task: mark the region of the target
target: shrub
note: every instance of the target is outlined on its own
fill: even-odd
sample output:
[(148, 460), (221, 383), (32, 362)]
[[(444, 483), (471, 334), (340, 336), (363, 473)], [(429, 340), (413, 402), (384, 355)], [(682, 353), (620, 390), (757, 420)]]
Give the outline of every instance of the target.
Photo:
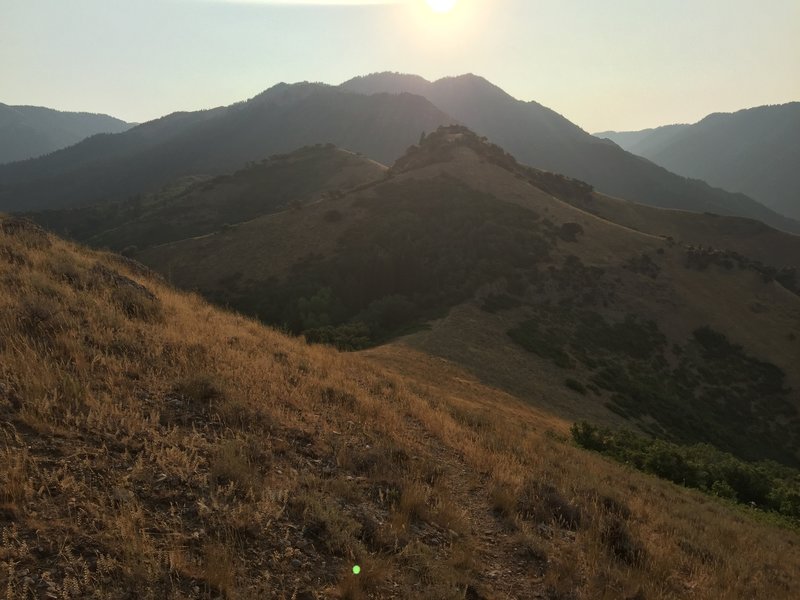
[(110, 288), (112, 301), (120, 307), (129, 317), (149, 321), (161, 320), (162, 310), (160, 301), (148, 288), (100, 263), (96, 263), (90, 271), (88, 286), (95, 289)]
[(20, 217), (0, 217), (0, 232), (13, 237), (23, 245), (26, 249), (42, 249), (49, 248), (52, 244), (46, 231), (29, 219)]
[(400, 530), (407, 530), (414, 521), (424, 519), (428, 516), (428, 506), (427, 506), (429, 494), (427, 488), (422, 484), (412, 481), (408, 481), (403, 484), (401, 494), (393, 515), (393, 525)]
[(711, 485), (710, 491), (712, 495), (732, 500), (736, 500), (736, 492), (726, 481), (722, 480), (717, 480)]
[(261, 489), (261, 475), (252, 460), (247, 447), (240, 439), (221, 441), (210, 461), (210, 478), (212, 485), (218, 486), (235, 485), (240, 496), (248, 493), (257, 492)]
[(51, 298), (44, 296), (29, 296), (22, 301), (18, 320), (21, 330), (34, 338), (45, 340), (50, 339), (56, 331), (63, 327), (60, 315), (61, 309), (57, 302)]
[(517, 509), (522, 518), (540, 523), (557, 522), (560, 526), (574, 531), (580, 526), (582, 518), (580, 508), (565, 499), (556, 487), (549, 483), (531, 479), (526, 482), (521, 491), (517, 505)]
[(573, 222), (563, 223), (558, 233), (559, 238), (565, 241), (574, 243), (577, 242), (577, 235), (584, 235), (584, 229), (580, 224)]
[(323, 218), (324, 222), (333, 223), (338, 222), (342, 220), (344, 216), (342, 212), (336, 209), (330, 209), (324, 213)]
[(596, 450), (603, 450), (604, 446), (602, 439), (597, 428), (585, 421), (572, 424), (570, 431), (573, 438), (577, 445), (587, 449)]
[(224, 394), (213, 379), (210, 377), (201, 375), (186, 378), (179, 381), (173, 388), (174, 393), (190, 404), (196, 406), (207, 406), (214, 401), (224, 398)]
[(611, 515), (607, 515), (601, 522), (600, 536), (602, 541), (614, 557), (624, 563), (631, 566), (640, 566), (646, 557), (646, 553), (643, 546), (633, 538), (624, 520), (619, 517)]
[(516, 530), (518, 526), (516, 521), (517, 513), (518, 499), (508, 485), (497, 482), (490, 487), (490, 495), (491, 509), (493, 514), (502, 524), (505, 529), (511, 531)]
[(356, 318), (368, 325), (372, 333), (372, 338), (379, 338), (387, 335), (399, 329), (410, 320), (415, 311), (415, 306), (409, 299), (400, 295), (387, 295), (370, 304), (368, 308)]
[(305, 338), (308, 343), (314, 343), (330, 345), (334, 346), (341, 350), (348, 351), (353, 351), (363, 349), (369, 347), (372, 342), (370, 329), (363, 323), (353, 323), (334, 327), (330, 326), (309, 330), (304, 333)]
[(566, 353), (561, 345), (559, 336), (554, 333), (541, 330), (535, 320), (530, 320), (522, 323), (517, 327), (507, 332), (511, 339), (525, 349), (547, 359), (551, 360), (558, 366), (562, 368), (574, 368), (574, 360)]
[[(628, 269), (635, 273), (642, 274), (654, 279), (657, 278), (661, 270), (660, 266), (646, 253), (642, 253), (641, 255), (631, 258), (625, 263), (624, 268)], [(663, 249), (659, 248), (663, 252)]]
[(579, 381), (568, 377), (565, 381), (565, 386), (583, 395), (587, 394), (587, 389), (585, 385)]
[(702, 490), (713, 495), (756, 506), (795, 519), (800, 518), (800, 471), (770, 461), (752, 462), (744, 461), (706, 444), (686, 445), (643, 437), (628, 431), (614, 431), (594, 426), (586, 422), (577, 422), (571, 428), (572, 438), (578, 446), (596, 451), (641, 470), (682, 485)]
[(481, 309), (490, 313), (496, 313), (503, 310), (509, 310), (517, 307), (521, 305), (521, 301), (507, 294), (489, 294), (484, 300)]
[(146, 321), (154, 321), (159, 320), (162, 316), (162, 310), (160, 302), (155, 296), (148, 291), (135, 287), (125, 286), (114, 289), (112, 293), (112, 299), (129, 317)]

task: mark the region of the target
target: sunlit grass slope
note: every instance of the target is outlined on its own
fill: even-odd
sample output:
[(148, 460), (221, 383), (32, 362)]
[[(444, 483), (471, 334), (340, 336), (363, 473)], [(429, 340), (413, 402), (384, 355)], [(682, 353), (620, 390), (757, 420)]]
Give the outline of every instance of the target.
[(673, 238), (678, 241), (697, 246), (709, 246), (730, 251), (735, 251), (766, 264), (778, 267), (798, 267), (800, 263), (800, 236), (777, 230), (759, 221), (740, 217), (726, 216), (707, 213), (702, 214), (679, 210), (661, 209), (595, 193), (591, 198), (575, 198), (570, 201), (577, 207), (608, 220), (645, 233)]
[(243, 317), (216, 310), (196, 296), (175, 291), (140, 265), (112, 255), (87, 251), (49, 235), (20, 219), (3, 219), (0, 226), (0, 592), (8, 598), (586, 598), (796, 598), (800, 593), (800, 539), (795, 532), (768, 524), (756, 514), (634, 472), (571, 446), (564, 437), (567, 425), (477, 382), (454, 366), (397, 354), (379, 360), (304, 344)]

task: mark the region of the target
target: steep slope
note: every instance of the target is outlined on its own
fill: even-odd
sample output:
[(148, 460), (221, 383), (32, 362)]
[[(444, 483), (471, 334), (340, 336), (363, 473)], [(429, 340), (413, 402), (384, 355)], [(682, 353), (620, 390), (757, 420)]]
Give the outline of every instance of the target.
[(361, 152), (381, 162), (391, 162), (418, 140), (421, 131), (454, 121), (421, 97), (406, 95), (362, 96), (320, 84), (281, 84), (246, 102), (208, 111), (175, 114), (138, 126), (123, 134), (95, 137), (73, 147), (33, 161), (0, 167), (0, 209), (17, 211), (62, 208), (125, 200), (132, 195), (151, 192), (179, 177), (194, 175), (215, 175), (238, 168), (247, 161), (260, 160), (272, 154), (291, 151), (305, 145), (330, 142), (353, 151)]
[[(683, 442), (709, 442), (749, 460), (770, 458), (796, 464), (800, 375), (800, 299), (796, 267), (758, 263), (742, 251), (775, 237), (797, 258), (799, 239), (754, 224), (753, 241), (745, 230), (733, 253), (641, 232), (593, 215), (574, 205), (605, 201), (586, 184), (519, 165), (511, 156), (461, 127), (439, 129), (397, 162), (382, 181), (303, 208), (260, 217), (205, 237), (188, 239), (143, 250), (135, 256), (185, 288), (311, 339), (357, 349), (406, 335), (401, 343), (461, 364), (490, 385), (497, 386), (572, 421), (589, 415), (597, 422), (634, 425), (651, 434)], [(606, 338), (627, 340), (631, 345), (606, 346)], [(591, 386), (591, 396), (564, 385), (568, 379), (585, 392)], [(726, 239), (724, 219), (717, 237)], [(707, 231), (716, 231), (703, 216)]]
[(447, 366), (425, 372), (426, 361), (415, 360), (409, 373), (403, 374), (403, 356), (369, 358), (303, 344), (241, 317), (220, 312), (191, 295), (178, 293), (131, 260), (84, 250), (57, 239), (20, 219), (1, 219), (0, 230), (0, 589), (9, 597), (188, 598), (520, 598), (793, 598), (800, 594), (800, 540), (795, 532), (766, 523), (755, 510), (742, 510), (621, 467), (561, 441), (565, 426)]
[(182, 179), (156, 193), (116, 203), (105, 203), (89, 207), (28, 213), (30, 217), (50, 230), (96, 247), (110, 248), (115, 251), (141, 249), (146, 247), (208, 234), (257, 217), (291, 208), (298, 209), (302, 206), (378, 180), (385, 175), (386, 167), (367, 159), (329, 145), (307, 147), (286, 155), (275, 155), (232, 174), (213, 177), (198, 177)]
[[(796, 219), (800, 218), (800, 194), (797, 190), (795, 167), (800, 163), (800, 101), (782, 105), (757, 107), (728, 114), (713, 114), (690, 126), (681, 126), (677, 129), (661, 128), (654, 130), (642, 140), (630, 147), (618, 143), (630, 151), (684, 176), (698, 178), (730, 191), (747, 194), (775, 211)], [(606, 136), (617, 142), (616, 136)]]
[(609, 139), (627, 151), (640, 156), (646, 156), (648, 151), (656, 150), (669, 143), (672, 138), (690, 126), (686, 124), (673, 124), (639, 131), (630, 131), (624, 132), (608, 131), (595, 133), (594, 136), (603, 139)]
[(589, 182), (605, 193), (653, 206), (750, 217), (787, 231), (800, 232), (800, 223), (780, 215), (742, 194), (734, 194), (710, 187), (703, 182), (687, 179), (623, 150), (616, 145), (592, 136), (550, 109), (534, 102), (520, 102), (484, 79), (473, 75), (446, 78), (433, 82), (426, 82), (418, 77), (384, 73), (355, 78), (343, 84), (341, 88), (365, 94), (404, 91), (422, 95), (465, 125), (503, 147), (523, 163), (539, 168), (561, 173)]
[(41, 107), (25, 106), (11, 106), (0, 103), (0, 164), (23, 160), (44, 155), (77, 143), (84, 139), (99, 133), (119, 133), (129, 129), (131, 125), (113, 117), (100, 114), (65, 112)]
[(738, 217), (694, 213), (687, 211), (661, 209), (595, 193), (591, 198), (569, 198), (569, 202), (578, 208), (610, 221), (641, 232), (672, 239), (680, 243), (701, 247), (706, 246), (741, 254), (776, 269), (797, 268), (800, 263), (800, 236), (773, 229), (759, 221)]

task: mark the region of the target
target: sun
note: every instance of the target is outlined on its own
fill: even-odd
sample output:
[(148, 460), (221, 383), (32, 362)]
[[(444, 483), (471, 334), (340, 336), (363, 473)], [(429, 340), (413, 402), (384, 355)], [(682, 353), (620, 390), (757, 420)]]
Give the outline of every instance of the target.
[(451, 11), (457, 4), (457, 0), (427, 0), (428, 4), (433, 11), (439, 13), (446, 13)]

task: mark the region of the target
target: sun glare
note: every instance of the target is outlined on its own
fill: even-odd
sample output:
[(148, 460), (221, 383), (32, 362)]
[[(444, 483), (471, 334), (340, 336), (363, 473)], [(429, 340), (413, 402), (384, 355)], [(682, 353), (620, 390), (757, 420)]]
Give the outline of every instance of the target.
[(428, 4), (433, 11), (439, 13), (445, 13), (449, 12), (454, 8), (457, 3), (457, 0), (427, 0)]

